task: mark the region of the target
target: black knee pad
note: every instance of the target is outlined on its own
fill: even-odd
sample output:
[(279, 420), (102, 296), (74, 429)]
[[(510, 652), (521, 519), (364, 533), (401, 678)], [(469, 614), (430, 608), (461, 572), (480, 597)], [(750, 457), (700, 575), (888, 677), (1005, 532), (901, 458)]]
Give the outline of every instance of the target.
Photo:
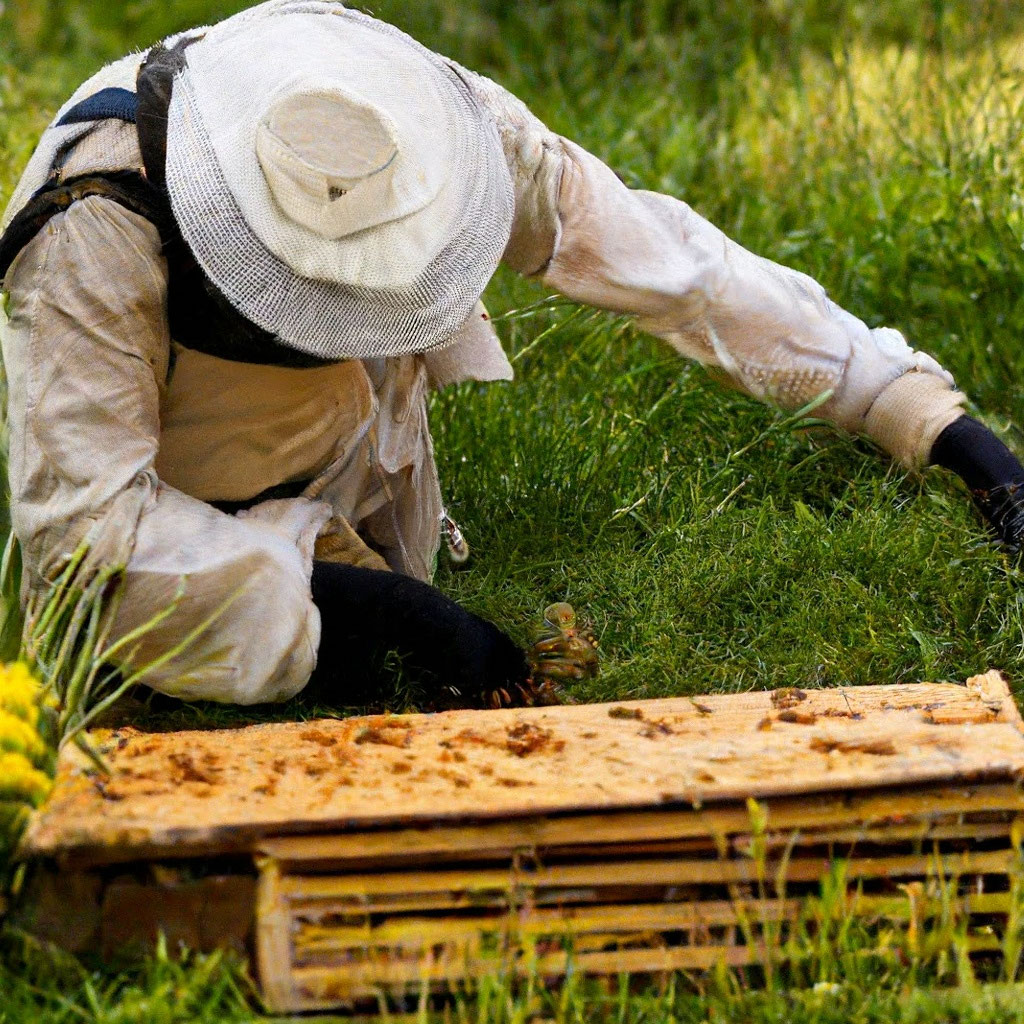
[(364, 681), (389, 652), (395, 652), (430, 684), (458, 698), (452, 702), (473, 705), (482, 703), (489, 690), (525, 683), (529, 670), (524, 652), (507, 635), (491, 623), (467, 611), (432, 586), (401, 574), (315, 561), (312, 577), (312, 596), (321, 616), (321, 635), (316, 668), (310, 681), (319, 686), (343, 687), (356, 676)]

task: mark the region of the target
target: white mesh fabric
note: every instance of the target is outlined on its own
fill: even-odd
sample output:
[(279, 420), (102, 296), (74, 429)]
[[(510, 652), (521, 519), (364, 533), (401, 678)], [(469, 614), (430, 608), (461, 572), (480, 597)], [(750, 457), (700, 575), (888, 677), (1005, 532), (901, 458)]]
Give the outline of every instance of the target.
[[(168, 134), (167, 180), (174, 214), (200, 266), (239, 311), (298, 350), (329, 358), (388, 356), (428, 350), (446, 343), (464, 322), (497, 265), (509, 237), (513, 211), (512, 187), (497, 131), (465, 83), (447, 63), (393, 27), (328, 3), (273, 3), (221, 24), (186, 52), (187, 67), (175, 81)], [(422, 139), (444, 149), (448, 172), (436, 198), (422, 210), (339, 239), (326, 239), (289, 219), (276, 205), (256, 156), (254, 140), (259, 117), (273, 95), (332, 72), (355, 43), (359, 51), (358, 78), (371, 101), (380, 82), (406, 75), (404, 84), (383, 89), (390, 99), (414, 88), (425, 99), (413, 110), (432, 113), (433, 123), (416, 125)], [(231, 88), (210, 89), (211, 84), (224, 78), (216, 69), (225, 51), (229, 54)], [(264, 51), (269, 39), (279, 42), (272, 54)]]
[[(239, 25), (226, 21), (188, 49), (181, 79), (190, 82), (194, 104), (212, 143), (219, 166), (246, 219), (262, 242), (304, 276), (389, 287), (407, 286), (448, 238), (448, 230), (470, 186), (459, 172), (474, 172), (481, 141), (478, 123), (461, 101), (462, 82), (439, 67), (438, 58), (397, 34), (381, 31), (381, 23), (330, 7), (326, 13), (280, 12)], [(334, 89), (363, 99), (395, 122), (400, 150), (394, 162), (394, 193), (389, 204), (366, 212), (361, 222), (382, 229), (342, 244), (318, 237), (278, 208), (257, 155), (257, 132), (266, 112), (287, 97)], [(354, 194), (339, 199), (341, 207), (357, 201)], [(174, 143), (176, 125), (172, 117), (169, 144)], [(422, 217), (408, 217), (429, 205)], [(393, 249), (405, 250), (397, 260)]]

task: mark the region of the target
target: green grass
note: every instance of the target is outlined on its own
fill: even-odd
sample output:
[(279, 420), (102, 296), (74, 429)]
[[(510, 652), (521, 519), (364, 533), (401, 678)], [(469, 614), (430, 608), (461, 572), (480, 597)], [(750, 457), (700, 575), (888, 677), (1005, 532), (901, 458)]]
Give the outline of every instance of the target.
[[(721, 386), (621, 320), (547, 299), (537, 286), (501, 272), (486, 294), (518, 373), (512, 385), (465, 385), (436, 397), (430, 412), (444, 491), (475, 552), (467, 570), (440, 569), (437, 582), (447, 592), (525, 640), (545, 603), (567, 598), (592, 619), (602, 645), (603, 675), (575, 695), (602, 699), (765, 688), (962, 678), (991, 666), (1001, 668), (1024, 697), (1024, 578), (1020, 567), (991, 545), (961, 486), (938, 470), (914, 478), (898, 470), (868, 443), (821, 427), (810, 429)], [(551, 127), (594, 149), (632, 184), (677, 194), (749, 248), (813, 274), (840, 303), (870, 322), (895, 326), (950, 368), (980, 414), (1019, 451), (1024, 450), (1024, 158), (1024, 8), (1008, 0), (762, 0), (579, 0), (511, 5), (494, 0), (381, 0), (372, 11), (517, 92)], [(117, 7), (69, 0), (44, 5), (10, 2), (0, 22), (0, 202), (6, 199), (41, 127), (73, 87), (100, 63), (175, 29), (222, 16), (240, 3), (138, 1)], [(603, 997), (576, 981), (537, 1017), (616, 1020), (965, 1021), (1024, 1020), (1020, 992), (972, 994), (951, 1008), (900, 967), (888, 965), (830, 992), (696, 993), (682, 982), (670, 1006), (660, 994)], [(126, 974), (103, 972), (68, 980), (60, 999), (55, 965), (21, 969), (7, 952), (0, 994), (0, 1020), (244, 1020), (249, 1012), (234, 968), (206, 960), (184, 968), (156, 959)], [(238, 721), (238, 710), (161, 704), (143, 712), (152, 724), (183, 725)], [(535, 1012), (502, 989), (482, 994), (473, 1021), (523, 1020)], [(341, 692), (256, 713), (292, 717), (346, 708), (353, 698)], [(382, 698), (402, 707), (415, 696), (395, 681), (382, 685)], [(174, 1016), (167, 993), (180, 991), (188, 1009)]]

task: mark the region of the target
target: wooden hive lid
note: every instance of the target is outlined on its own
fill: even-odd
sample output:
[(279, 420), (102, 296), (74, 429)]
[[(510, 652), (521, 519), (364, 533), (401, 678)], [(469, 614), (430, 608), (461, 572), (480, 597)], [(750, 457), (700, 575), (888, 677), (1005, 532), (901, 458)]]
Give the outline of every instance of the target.
[(33, 820), (24, 841), (27, 854), (76, 855), (99, 862), (249, 849), (264, 836), (345, 831), (458, 821), (482, 821), (590, 811), (634, 810), (896, 786), (1016, 781), (1024, 772), (1024, 726), (1003, 677), (991, 671), (961, 684), (927, 684), (764, 692), (520, 710), (452, 712), (256, 725), (239, 729), (150, 734), (126, 727), (98, 737), (112, 774), (103, 780), (74, 749), (64, 749), (52, 798)]

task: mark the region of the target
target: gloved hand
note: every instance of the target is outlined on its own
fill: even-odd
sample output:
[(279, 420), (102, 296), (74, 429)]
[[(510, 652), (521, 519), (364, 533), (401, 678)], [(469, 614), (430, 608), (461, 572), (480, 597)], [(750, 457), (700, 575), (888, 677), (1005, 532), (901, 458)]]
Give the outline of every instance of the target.
[(983, 424), (967, 416), (961, 416), (941, 432), (931, 449), (931, 461), (957, 473), (967, 484), (978, 507), (1004, 544), (1015, 553), (1024, 545), (1024, 467), (1014, 454)]
[(527, 700), (529, 671), (525, 653), (500, 629), (477, 615), (470, 613), (429, 585), (401, 574), (326, 562), (315, 561), (312, 576), (312, 596), (321, 615), (322, 627), (317, 663), (310, 682), (332, 694), (345, 693), (373, 682), (374, 668), (390, 650), (401, 654), (405, 663), (436, 690), (439, 707), (493, 707), (495, 691), (509, 695), (510, 700), (496, 703), (523, 703)]

